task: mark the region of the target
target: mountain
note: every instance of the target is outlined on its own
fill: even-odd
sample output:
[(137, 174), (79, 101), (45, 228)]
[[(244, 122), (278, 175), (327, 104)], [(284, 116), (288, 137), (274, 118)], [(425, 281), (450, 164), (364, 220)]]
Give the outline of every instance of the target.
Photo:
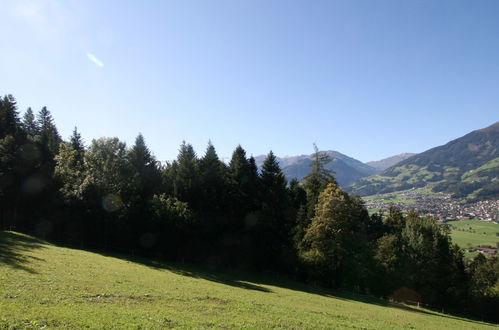
[[(374, 168), (359, 161), (353, 158), (336, 151), (322, 151), (329, 155), (332, 161), (325, 167), (334, 171), (334, 174), (338, 182), (341, 186), (345, 187), (359, 179), (379, 172)], [(277, 157), (278, 160), (283, 172), (288, 180), (295, 178), (301, 181), (310, 171), (310, 165), (313, 155), (299, 155), (295, 156)], [(258, 166), (261, 167), (266, 156), (264, 155), (254, 157)]]
[(360, 179), (347, 190), (363, 195), (370, 195), (404, 190), (419, 187), (427, 187), (436, 192), (443, 192), (450, 193), (455, 197), (465, 197), (469, 199), (486, 199), (499, 198), (499, 121), (486, 128), (476, 130), (446, 144), (413, 156), (389, 168), (377, 175)]
[(409, 153), (405, 152), (406, 153), (402, 153), (380, 160), (367, 162), (366, 164), (372, 167), (381, 172), (385, 170), (390, 167), (391, 167), (412, 156), (416, 154), (412, 153)]

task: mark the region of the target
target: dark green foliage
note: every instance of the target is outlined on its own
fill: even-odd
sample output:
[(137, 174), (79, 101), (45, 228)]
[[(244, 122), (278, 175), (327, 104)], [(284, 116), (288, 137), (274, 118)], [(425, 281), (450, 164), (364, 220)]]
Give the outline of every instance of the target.
[(291, 239), (291, 230), (293, 222), (292, 213), (290, 213), (290, 203), (286, 180), (272, 151), (270, 151), (263, 164), (261, 172), (259, 186), (261, 208), (254, 226), (251, 228), (253, 233), (257, 258), (260, 265), (270, 268), (276, 268), (285, 267), (282, 264), (291, 259), (287, 254), (292, 246)]
[(206, 150), (205, 154), (199, 163), (199, 167), (201, 186), (201, 208), (202, 212), (214, 214), (221, 214), (227, 194), (225, 181), (227, 168), (225, 164), (220, 161), (213, 145), (210, 141)]
[(229, 196), (232, 211), (231, 214), (236, 218), (244, 218), (256, 210), (256, 200), (255, 196), (256, 188), (256, 178), (257, 174), (256, 165), (250, 163), (250, 162), (246, 157), (246, 151), (239, 145), (234, 151), (229, 165), (228, 172)]
[(21, 124), (19, 119), (19, 115), (17, 109), (17, 105), (16, 101), (12, 95), (8, 95), (1, 99), (0, 100), (0, 139), (2, 139), (9, 135), (17, 138), (22, 131), (21, 128)]
[(139, 134), (136, 139), (134, 144), (128, 153), (128, 159), (133, 169), (137, 185), (136, 187), (137, 199), (147, 199), (160, 190), (161, 174), (158, 167), (158, 163), (146, 145), (142, 134)]
[(192, 205), (197, 207), (200, 199), (199, 178), (199, 161), (192, 146), (183, 141), (181, 145), (177, 159), (173, 176), (174, 195), (180, 200), (187, 202)]
[(37, 122), (36, 121), (35, 116), (31, 108), (28, 108), (26, 112), (23, 117), (22, 126), (27, 136), (33, 139), (37, 136), (39, 135), (39, 127)]
[(37, 120), (37, 124), (39, 128), (38, 140), (41, 145), (50, 155), (52, 158), (58, 151), (59, 144), (62, 140), (54, 123), (51, 113), (46, 107), (43, 107), (38, 114)]

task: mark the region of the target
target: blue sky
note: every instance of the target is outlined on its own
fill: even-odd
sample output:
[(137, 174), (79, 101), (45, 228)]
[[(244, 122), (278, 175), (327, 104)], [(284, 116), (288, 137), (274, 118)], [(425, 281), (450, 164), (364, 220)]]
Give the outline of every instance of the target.
[(87, 142), (101, 136), (117, 136), (131, 145), (139, 131), (143, 133), (149, 146), (160, 160), (174, 159), (182, 139), (192, 143), (199, 155), (203, 153), (210, 138), (221, 157), (229, 157), (239, 143), (252, 155), (264, 154), (272, 149), (278, 156), (311, 153), (314, 141), (322, 149), (336, 150), (363, 161), (376, 160), (402, 152), (421, 152), (499, 120), (499, 1), (290, 1), (259, 0), (201, 1), (122, 1), (2, 0), (0, 62), (0, 94), (14, 94), (22, 111), (31, 106), (37, 111), (45, 104), (53, 114), (61, 134), (67, 138), (76, 124)]

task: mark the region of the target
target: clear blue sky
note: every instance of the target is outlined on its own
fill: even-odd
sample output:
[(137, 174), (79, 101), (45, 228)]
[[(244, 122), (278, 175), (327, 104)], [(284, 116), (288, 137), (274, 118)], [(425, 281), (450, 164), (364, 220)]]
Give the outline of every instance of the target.
[(215, 0), (139, 1), (116, 1), (2, 0), (0, 63), (0, 94), (12, 93), (23, 111), (30, 105), (37, 111), (45, 104), (52, 113), (63, 136), (67, 138), (76, 124), (87, 142), (101, 136), (117, 136), (130, 145), (139, 131), (143, 133), (149, 146), (160, 160), (174, 159), (182, 139), (192, 143), (198, 153), (203, 155), (208, 139), (212, 140), (220, 156), (228, 158), (239, 143), (251, 154), (258, 155), (273, 150), (278, 156), (311, 153), (314, 141), (322, 149), (333, 149), (363, 161), (376, 160), (402, 152), (421, 152), (499, 120), (499, 1), (370, 1)]

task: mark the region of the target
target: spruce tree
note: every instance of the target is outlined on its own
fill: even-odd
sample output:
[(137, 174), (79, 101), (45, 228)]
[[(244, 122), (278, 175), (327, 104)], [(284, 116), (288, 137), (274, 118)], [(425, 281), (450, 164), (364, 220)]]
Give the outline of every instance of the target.
[(78, 131), (76, 126), (75, 126), (72, 134), (70, 138), (70, 143), (72, 147), (76, 152), (76, 156), (75, 159), (79, 164), (83, 165), (85, 149), (84, 142), (82, 138), (81, 139), (81, 135)]
[(58, 152), (59, 144), (62, 141), (50, 112), (46, 107), (43, 107), (38, 114), (37, 122), (39, 129), (39, 141), (43, 149), (49, 152), (52, 157)]
[(202, 192), (202, 200), (201, 211), (206, 212), (214, 212), (221, 213), (221, 208), (224, 203), (226, 191), (225, 186), (225, 178), (226, 166), (220, 161), (213, 144), (209, 141), (205, 154), (199, 163), (200, 177)]
[(257, 248), (260, 261), (264, 261), (270, 268), (279, 269), (286, 258), (283, 258), (284, 252), (290, 251), (291, 245), (291, 227), (292, 222), (288, 192), (287, 186), (287, 182), (275, 156), (272, 151), (270, 151), (263, 164), (260, 176), (260, 182), (259, 186), (260, 196), (260, 209), (259, 220), (255, 228), (256, 235), (254, 239)]
[(23, 117), (23, 121), (22, 124), (24, 130), (27, 136), (34, 140), (39, 133), (39, 129), (38, 124), (36, 121), (35, 116), (30, 106), (25, 113)]
[(191, 144), (187, 144), (184, 140), (181, 145), (177, 159), (177, 165), (175, 173), (174, 184), (175, 197), (184, 202), (188, 202), (191, 207), (195, 209), (197, 208), (199, 200), (199, 181), (198, 183), (199, 176), (198, 172), (199, 168), (198, 160), (195, 152)]
[(254, 209), (254, 201), (253, 203), (254, 195), (253, 186), (251, 182), (254, 175), (252, 171), (244, 149), (239, 144), (234, 151), (230, 162), (228, 171), (229, 187), (229, 196), (231, 209), (231, 213), (234, 217), (239, 218), (247, 216)]
[(0, 99), (0, 139), (2, 139), (9, 135), (15, 137), (19, 137), (21, 130), (21, 124), (19, 118), (19, 114), (17, 109), (17, 105), (16, 101), (12, 95), (7, 95), (2, 99), (4, 100)]
[(161, 180), (161, 175), (155, 158), (150, 151), (146, 144), (142, 134), (139, 133), (135, 141), (135, 143), (130, 150), (128, 154), (128, 158), (138, 177), (138, 185), (137, 189), (139, 194), (139, 198), (144, 199), (149, 197), (157, 191)]

